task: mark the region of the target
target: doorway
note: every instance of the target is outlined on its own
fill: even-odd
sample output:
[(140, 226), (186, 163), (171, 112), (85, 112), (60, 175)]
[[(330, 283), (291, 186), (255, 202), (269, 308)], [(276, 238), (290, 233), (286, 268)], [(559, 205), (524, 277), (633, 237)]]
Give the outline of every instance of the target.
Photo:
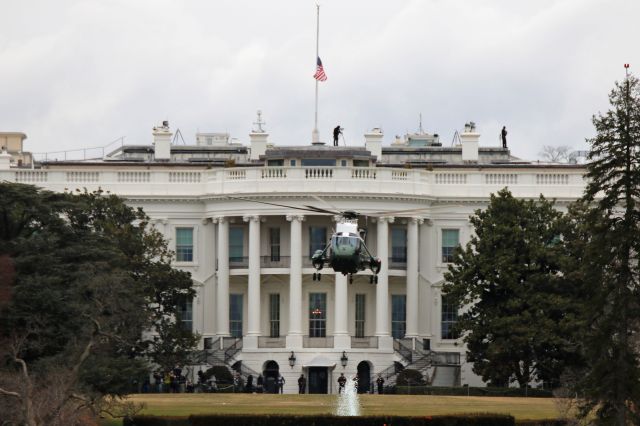
[(369, 393), (370, 391), (371, 379), (370, 366), (367, 361), (363, 361), (358, 364), (357, 368), (358, 378), (358, 393)]
[(263, 371), (264, 387), (264, 393), (278, 393), (277, 380), (279, 376), (279, 366), (276, 361), (270, 360), (265, 363)]
[(309, 367), (308, 376), (309, 378), (308, 382), (309, 394), (328, 394), (328, 367)]

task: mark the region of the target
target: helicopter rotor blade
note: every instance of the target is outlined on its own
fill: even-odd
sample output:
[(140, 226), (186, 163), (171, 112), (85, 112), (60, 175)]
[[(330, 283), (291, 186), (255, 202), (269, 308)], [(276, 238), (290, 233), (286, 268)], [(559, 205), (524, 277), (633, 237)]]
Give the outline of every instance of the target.
[(320, 208), (312, 206), (306, 205), (305, 205), (309, 210), (321, 213), (323, 213), (335, 215), (342, 215), (342, 212), (338, 211), (333, 211)]
[(335, 213), (338, 214), (344, 213), (341, 210), (327, 201), (318, 196), (311, 194), (310, 194), (312, 198), (313, 198), (319, 202), (324, 204), (330, 208), (332, 210), (340, 213)]
[(292, 209), (327, 214), (336, 214), (336, 213), (320, 209), (312, 208), (311, 206), (299, 207), (288, 205), (281, 204), (262, 201), (257, 200), (248, 198), (233, 196), (226, 196), (230, 199), (239, 200), (257, 203)]
[(360, 213), (363, 215), (374, 217), (384, 216), (389, 215), (397, 215), (414, 213), (429, 212), (445, 207), (463, 207), (460, 205), (456, 205), (454, 206), (448, 205), (446, 206), (435, 206), (423, 208), (408, 209), (404, 210), (387, 211), (383, 211), (367, 213)]

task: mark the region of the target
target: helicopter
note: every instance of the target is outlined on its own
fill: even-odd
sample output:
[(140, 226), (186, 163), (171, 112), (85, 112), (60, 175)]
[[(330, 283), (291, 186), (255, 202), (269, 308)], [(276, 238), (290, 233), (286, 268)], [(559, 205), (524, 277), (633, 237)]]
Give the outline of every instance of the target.
[[(330, 267), (337, 273), (349, 276), (349, 284), (353, 283), (353, 275), (366, 270), (371, 270), (372, 274), (369, 279), (370, 284), (378, 284), (378, 275), (382, 267), (382, 260), (371, 253), (367, 247), (364, 240), (365, 230), (358, 230), (358, 218), (361, 214), (352, 210), (341, 211), (331, 205), (332, 210), (306, 205), (299, 207), (274, 203), (235, 196), (228, 198), (247, 201), (323, 214), (330, 214), (339, 217), (335, 231), (324, 249), (315, 251), (311, 258), (312, 265), (316, 270), (312, 277), (313, 281), (320, 281), (322, 276), (320, 271), (326, 266)], [(365, 216), (379, 216), (400, 213), (405, 213), (421, 211), (426, 209), (409, 209), (409, 210), (366, 213)], [(326, 204), (326, 202), (318, 197), (312, 196), (318, 200)]]

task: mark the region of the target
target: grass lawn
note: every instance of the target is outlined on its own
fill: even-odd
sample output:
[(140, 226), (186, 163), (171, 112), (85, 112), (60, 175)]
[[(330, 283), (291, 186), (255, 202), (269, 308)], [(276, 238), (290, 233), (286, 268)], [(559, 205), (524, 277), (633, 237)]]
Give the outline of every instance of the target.
[[(132, 401), (146, 404), (142, 414), (174, 416), (188, 416), (192, 414), (231, 413), (289, 414), (301, 414), (308, 415), (333, 413), (336, 402), (336, 395), (284, 395), (262, 394), (143, 394), (130, 396)], [(419, 416), (464, 413), (503, 413), (513, 415), (517, 420), (530, 419), (555, 419), (561, 416), (557, 401), (551, 398), (483, 397), (403, 395), (360, 395), (360, 399), (363, 415), (380, 415), (385, 414), (411, 416)], [(104, 425), (116, 425), (121, 423), (117, 422)]]

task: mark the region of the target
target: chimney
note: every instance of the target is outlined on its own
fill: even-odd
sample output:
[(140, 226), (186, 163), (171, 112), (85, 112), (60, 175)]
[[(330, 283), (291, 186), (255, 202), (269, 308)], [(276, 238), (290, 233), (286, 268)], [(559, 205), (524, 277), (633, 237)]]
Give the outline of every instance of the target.
[(364, 134), (365, 140), (365, 148), (370, 151), (371, 155), (376, 157), (376, 161), (380, 161), (382, 152), (382, 143), (384, 135), (380, 128), (374, 128), (369, 132)]
[(261, 126), (267, 123), (262, 121), (261, 114), (262, 114), (259, 109), (257, 112), (257, 121), (253, 123), (255, 127), (254, 127), (249, 135), (250, 141), (250, 160), (259, 160), (260, 156), (265, 154), (267, 146), (268, 132), (267, 134)]
[(476, 132), (475, 122), (470, 122), (465, 124), (464, 132), (459, 135), (462, 147), (462, 158), (463, 162), (478, 162), (478, 151), (480, 134)]
[(3, 146), (1, 151), (0, 152), (0, 170), (9, 170), (10, 168), (11, 156), (6, 150)]
[(171, 158), (171, 142), (172, 134), (170, 130), (168, 121), (163, 121), (162, 126), (153, 128), (153, 140), (154, 146), (155, 160), (169, 161)]

